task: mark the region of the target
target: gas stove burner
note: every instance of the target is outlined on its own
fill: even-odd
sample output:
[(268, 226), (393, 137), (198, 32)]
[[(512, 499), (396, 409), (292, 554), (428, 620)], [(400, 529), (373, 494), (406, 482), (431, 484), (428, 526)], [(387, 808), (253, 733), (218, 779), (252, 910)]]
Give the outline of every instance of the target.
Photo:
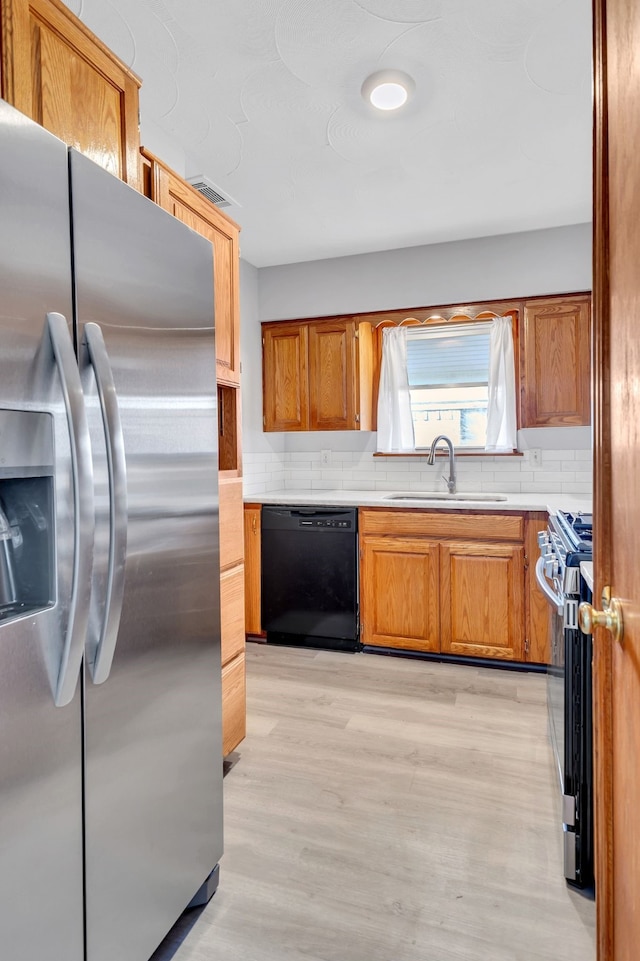
[(566, 521), (573, 530), (580, 533), (588, 533), (591, 537), (592, 529), (592, 513), (587, 513), (579, 512), (575, 514), (570, 512), (562, 512), (561, 510), (560, 514), (562, 514)]
[(563, 548), (568, 553), (566, 563), (570, 565), (578, 563), (582, 560), (591, 560), (593, 550), (592, 513), (581, 512), (575, 513), (559, 511), (551, 521), (551, 525), (561, 539)]

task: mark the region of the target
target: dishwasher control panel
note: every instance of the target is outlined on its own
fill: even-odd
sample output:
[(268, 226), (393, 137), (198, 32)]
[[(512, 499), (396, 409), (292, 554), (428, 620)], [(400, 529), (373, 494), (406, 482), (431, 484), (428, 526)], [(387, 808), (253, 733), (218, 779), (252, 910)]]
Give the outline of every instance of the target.
[(344, 529), (351, 529), (352, 525), (351, 520), (341, 520), (328, 518), (315, 518), (311, 519), (299, 519), (299, 527), (327, 528)]

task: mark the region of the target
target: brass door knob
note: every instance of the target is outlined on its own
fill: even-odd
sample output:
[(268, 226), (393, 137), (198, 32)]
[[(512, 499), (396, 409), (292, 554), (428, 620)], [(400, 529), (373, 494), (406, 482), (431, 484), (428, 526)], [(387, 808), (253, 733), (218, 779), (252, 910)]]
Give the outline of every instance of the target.
[(610, 597), (610, 588), (604, 588), (602, 596), (602, 604), (603, 610), (597, 611), (590, 603), (582, 603), (579, 607), (579, 622), (581, 630), (586, 634), (592, 634), (595, 627), (603, 627), (611, 633), (616, 641), (622, 642), (624, 630), (622, 607), (620, 599)]

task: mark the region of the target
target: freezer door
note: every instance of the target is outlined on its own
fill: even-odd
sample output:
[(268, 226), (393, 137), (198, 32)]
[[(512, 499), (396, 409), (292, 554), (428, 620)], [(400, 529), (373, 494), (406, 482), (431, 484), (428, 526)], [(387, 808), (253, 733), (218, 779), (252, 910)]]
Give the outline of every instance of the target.
[[(80, 571), (73, 546), (91, 534), (90, 476), (79, 384), (70, 331), (72, 291), (67, 156), (66, 146), (0, 100), (0, 453), (0, 935), (2, 956), (15, 961), (81, 961), (83, 956), (82, 809), (82, 772), (81, 697), (77, 682), (84, 629), (77, 601), (86, 600), (90, 582), (90, 543)], [(72, 440), (84, 475), (79, 489), (73, 479)], [(78, 531), (76, 521), (84, 516), (84, 531)]]
[(92, 614), (86, 666), (86, 878), (88, 961), (146, 961), (222, 855), (222, 777), (217, 468), (217, 427), (211, 245), (136, 192), (72, 150), (71, 168), (75, 274), (80, 359), (92, 433), (96, 487), (96, 542)]

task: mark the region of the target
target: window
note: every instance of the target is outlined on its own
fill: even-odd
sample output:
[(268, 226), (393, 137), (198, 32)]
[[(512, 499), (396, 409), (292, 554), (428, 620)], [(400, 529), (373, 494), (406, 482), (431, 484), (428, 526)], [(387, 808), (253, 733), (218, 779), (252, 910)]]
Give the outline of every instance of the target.
[(382, 453), (424, 451), (438, 434), (446, 434), (458, 448), (490, 452), (512, 452), (517, 444), (516, 388), (513, 329), (514, 317), (510, 314), (488, 318), (486, 313), (476, 321), (460, 322), (459, 316), (450, 324), (387, 325), (382, 332), (382, 348), (377, 413), (377, 450)]
[(407, 370), (416, 449), (428, 447), (437, 435), (443, 433), (450, 437), (456, 447), (484, 448), (487, 435), (487, 419), (491, 321), (446, 326), (412, 327), (407, 328)]

